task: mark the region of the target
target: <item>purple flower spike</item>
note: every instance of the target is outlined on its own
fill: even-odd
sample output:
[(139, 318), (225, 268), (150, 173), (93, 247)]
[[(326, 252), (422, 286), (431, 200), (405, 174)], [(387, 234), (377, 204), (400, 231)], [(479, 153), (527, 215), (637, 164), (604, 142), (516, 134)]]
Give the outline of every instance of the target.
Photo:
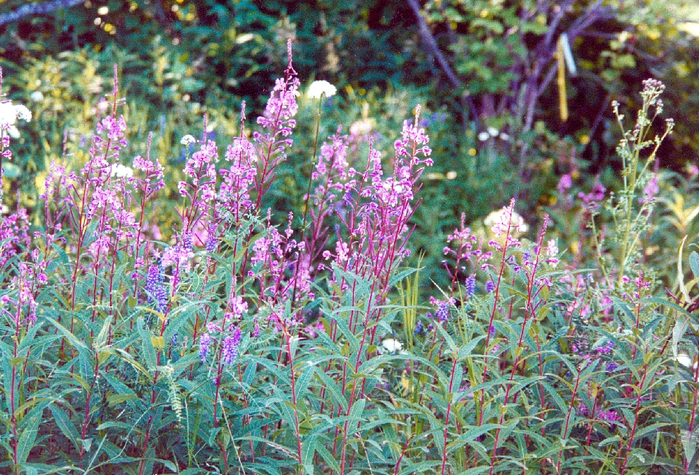
[(210, 350), (211, 342), (212, 344), (212, 339), (209, 333), (204, 333), (200, 336), (199, 345), (199, 355), (202, 361), (202, 363), (206, 363), (206, 359)]
[(465, 285), (466, 294), (467, 298), (471, 298), (474, 295), (476, 286), (476, 279), (475, 275), (472, 274), (466, 278)]
[(440, 322), (445, 322), (448, 320), (449, 316), (449, 308), (447, 304), (440, 304), (437, 311), (435, 313), (435, 319), (436, 319)]
[(222, 353), (223, 361), (224, 365), (231, 365), (236, 359), (238, 355), (238, 347), (240, 343), (241, 339), (241, 332), (239, 328), (236, 328), (233, 333), (233, 335), (225, 338), (223, 342), (223, 348)]
[(149, 268), (147, 273), (145, 289), (148, 294), (149, 301), (156, 306), (157, 310), (162, 313), (166, 311), (168, 303), (168, 298), (167, 291), (163, 283), (164, 277), (164, 273), (162, 267), (159, 265), (151, 265)]
[(237, 347), (235, 346), (233, 337), (225, 337), (223, 344), (223, 348), (222, 352), (223, 356), (223, 361), (224, 365), (231, 365), (235, 360), (237, 356)]
[(419, 320), (416, 325), (414, 331), (414, 335), (417, 335), (423, 332), (423, 326), (422, 321)]

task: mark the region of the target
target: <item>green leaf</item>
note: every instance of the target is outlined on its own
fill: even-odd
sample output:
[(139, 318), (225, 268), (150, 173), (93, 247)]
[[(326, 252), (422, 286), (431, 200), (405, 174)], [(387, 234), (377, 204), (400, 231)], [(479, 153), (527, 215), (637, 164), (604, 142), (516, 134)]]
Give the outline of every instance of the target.
[(316, 450), (327, 464), (330, 469), (331, 469), (331, 473), (340, 473), (340, 466), (336, 459), (321, 443), (316, 446)]
[(5, 161), (2, 165), (4, 173), (3, 172), (4, 176), (10, 179), (18, 178), (22, 173), (21, 168), (13, 163)]
[(696, 251), (692, 251), (689, 257), (690, 267), (695, 278), (699, 278), (699, 255)]
[[(683, 295), (686, 302), (691, 302), (691, 298), (689, 297), (688, 290), (684, 282), (684, 275), (682, 262), (683, 260), (682, 255), (684, 246), (688, 236), (685, 236), (681, 242), (679, 248), (678, 252), (677, 267), (677, 277), (679, 288)], [(692, 268), (692, 270), (696, 278), (697, 275)], [(690, 257), (690, 267), (692, 261)]]
[(313, 475), (314, 471), (314, 467), (313, 460), (316, 450), (318, 436), (312, 436), (307, 438), (303, 441), (302, 448), (302, 463), (304, 474), (309, 475)]
[(458, 359), (461, 360), (466, 357), (470, 355), (474, 348), (487, 336), (482, 335), (472, 339), (458, 351)]
[(92, 447), (93, 439), (91, 438), (85, 438), (87, 439), (82, 439), (82, 448), (85, 452), (89, 452), (90, 451)]
[(66, 339), (73, 347), (77, 349), (80, 354), (89, 354), (91, 349), (80, 340), (77, 337), (61, 324), (52, 318), (47, 316), (46, 319), (50, 322), (64, 335)]
[(673, 354), (675, 358), (678, 356), (678, 349), (680, 341), (682, 340), (688, 328), (690, 323), (690, 319), (685, 315), (679, 315), (673, 327), (672, 344)]
[(555, 389), (545, 381), (540, 381), (539, 383), (549, 394), (558, 407), (562, 414), (566, 414), (569, 409), (569, 406)]
[(642, 439), (645, 435), (651, 433), (654, 435), (660, 432), (661, 428), (671, 425), (670, 423), (657, 422), (659, 423), (650, 424), (641, 428), (635, 435), (635, 439), (638, 440)]
[(442, 324), (435, 324), (435, 328), (439, 331), (441, 338), (447, 345), (451, 354), (457, 355), (459, 354), (459, 350), (456, 342), (447, 331), (443, 328)]
[(358, 426), (358, 424), (364, 420), (363, 416), (364, 410), (366, 403), (366, 399), (360, 399), (355, 402), (350, 411), (349, 416), (350, 423), (348, 427), (348, 433), (353, 434)]
[(697, 441), (699, 437), (699, 431), (691, 431), (684, 429), (680, 431), (681, 438), (686, 460), (690, 461), (688, 468), (690, 471), (695, 467), (699, 458), (699, 451), (697, 451)]
[(150, 331), (146, 328), (145, 323), (143, 319), (139, 318), (136, 325), (141, 336), (142, 342), (141, 346), (143, 355), (146, 365), (149, 370), (153, 370), (156, 366), (156, 355), (155, 348), (151, 340), (151, 335)]
[(110, 319), (105, 319), (104, 323), (99, 333), (95, 338), (93, 342), (93, 346), (97, 349), (103, 349), (110, 331), (111, 324)]
[(474, 18), (471, 23), (470, 28), (474, 28), (481, 27), (497, 35), (501, 35), (504, 31), (504, 26), (498, 21), (488, 19), (484, 18)]
[(135, 394), (112, 394), (107, 397), (107, 403), (109, 407), (112, 407), (123, 403), (130, 400), (138, 398)]
[(331, 378), (323, 371), (315, 371), (314, 374), (322, 383), (323, 387), (332, 398), (333, 404), (338, 405), (342, 408), (344, 413), (347, 409), (347, 398), (341, 392), (339, 388), (332, 378)]
[(165, 344), (164, 339), (162, 336), (151, 336), (151, 343), (154, 348), (160, 351), (161, 351), (165, 348)]
[(389, 287), (392, 288), (396, 286), (400, 282), (417, 271), (419, 269), (411, 268), (407, 268), (409, 269), (402, 270), (392, 275), (389, 281)]
[(287, 425), (292, 428), (295, 427), (295, 413), (293, 403), (290, 401), (283, 401), (279, 406), (280, 411), (282, 418)]
[(9, 360), (10, 365), (13, 367), (17, 367), (24, 363), (24, 362), (26, 359), (25, 357), (19, 356), (20, 357), (16, 357)]
[(483, 466), (471, 468), (465, 471), (460, 473), (459, 475), (477, 475), (483, 473), (489, 472), (490, 468), (489, 464), (488, 466)]
[(133, 430), (134, 426), (132, 423), (112, 421), (108, 421), (103, 423), (96, 427), (96, 431), (100, 431), (111, 428), (117, 428), (127, 430)]
[(448, 444), (447, 451), (451, 452), (465, 445), (469, 445), (477, 438), (484, 434), (491, 432), (495, 433), (496, 429), (502, 429), (503, 425), (497, 424), (489, 423), (478, 426), (472, 427), (468, 430), (462, 429), (463, 432), (454, 440)]
[(53, 404), (51, 407), (51, 414), (55, 420), (57, 425), (61, 431), (71, 442), (77, 451), (81, 448), (78, 442), (80, 438), (77, 428), (75, 426), (70, 420), (66, 413), (57, 405)]
[(38, 432), (38, 428), (42, 421), (42, 413), (47, 404), (42, 404), (35, 407), (22, 419), (18, 432), (19, 432), (19, 436), (17, 448), (17, 460), (20, 465), (27, 461), (27, 458), (31, 450), (34, 446)]
[(307, 364), (300, 370), (300, 374), (297, 378), (296, 383), (296, 396), (297, 400), (304, 398), (307, 391), (310, 383), (316, 371), (316, 366), (313, 364)]

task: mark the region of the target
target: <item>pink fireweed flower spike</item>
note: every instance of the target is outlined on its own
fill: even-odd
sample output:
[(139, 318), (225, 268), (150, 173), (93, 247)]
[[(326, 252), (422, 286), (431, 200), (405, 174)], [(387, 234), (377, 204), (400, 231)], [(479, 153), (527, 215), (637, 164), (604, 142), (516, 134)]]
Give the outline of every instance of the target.
[(292, 65), (292, 40), (288, 38), (287, 43), (288, 64), (288, 69), (295, 72)]

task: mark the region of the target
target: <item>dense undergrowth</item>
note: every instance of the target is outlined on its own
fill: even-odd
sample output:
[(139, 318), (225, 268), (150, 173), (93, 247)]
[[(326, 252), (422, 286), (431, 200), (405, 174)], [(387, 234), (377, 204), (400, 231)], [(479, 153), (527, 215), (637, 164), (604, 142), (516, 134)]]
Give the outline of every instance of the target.
[[(207, 133), (183, 134), (184, 166), (175, 221), (168, 230), (161, 221), (171, 202), (160, 198), (165, 189), (163, 163), (151, 152), (151, 134), (143, 155), (125, 155), (127, 128), (116, 73), (109, 107), (96, 109), (101, 116), (79, 169), (68, 154), (51, 164), (38, 208), (42, 210), (38, 224), (18, 207), (6, 212), (0, 222), (3, 473), (476, 473), (609, 474), (686, 473), (695, 469), (697, 450), (696, 276), (699, 276), (699, 254), (682, 251), (694, 245), (692, 235), (666, 250), (651, 251), (659, 229), (668, 236), (687, 231), (691, 218), (677, 219), (674, 234), (659, 226), (658, 202), (673, 202), (668, 188), (659, 186), (656, 150), (673, 125), (669, 120), (657, 137), (653, 125), (662, 109), (660, 82), (644, 81), (643, 106), (630, 130), (616, 111), (623, 130), (618, 152), (623, 162), (622, 187), (612, 194), (599, 184), (577, 196), (572, 193), (574, 169), (560, 180), (558, 201), (531, 229), (511, 203), (488, 217), (485, 231), (472, 230), (463, 221), (447, 238), (442, 269), (445, 285), (428, 287), (432, 297), (426, 300), (419, 256), (408, 262), (420, 202), (421, 179), (433, 161), (418, 110), (396, 135), (392, 154), (380, 154), (371, 141), (340, 131), (319, 141), (322, 106), (335, 89), (325, 83), (310, 89), (318, 102), (308, 159), (297, 179), (308, 189), (300, 212), (263, 206), (280, 168), (294, 142), (300, 83), (290, 61), (283, 77), (277, 80), (265, 110), (253, 123), (241, 107), (238, 133), (223, 150)], [(6, 101), (0, 105), (3, 163), (11, 158), (10, 129), (30, 111)], [(667, 272), (668, 259), (676, 259), (677, 271)]]

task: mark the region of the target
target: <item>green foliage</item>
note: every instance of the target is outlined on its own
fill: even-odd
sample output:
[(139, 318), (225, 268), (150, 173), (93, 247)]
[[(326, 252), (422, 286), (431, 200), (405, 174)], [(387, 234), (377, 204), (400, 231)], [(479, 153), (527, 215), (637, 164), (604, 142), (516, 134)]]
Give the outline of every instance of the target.
[[(675, 300), (664, 296), (653, 262), (640, 260), (653, 234), (656, 203), (667, 203), (667, 188), (649, 189), (662, 136), (648, 141), (661, 87), (648, 81), (636, 128), (624, 134), (619, 150), (623, 169), (619, 195), (591, 194), (584, 207), (563, 192), (553, 208), (562, 219), (551, 231), (547, 215), (535, 234), (515, 211), (515, 201), (489, 218), (486, 228), (470, 232), (464, 219), (449, 236), (443, 290), (426, 305), (418, 291), (425, 271), (402, 267), (412, 212), (420, 203), (404, 192), (408, 184), (418, 193), (420, 176), (444, 185), (451, 181), (443, 171), (422, 174), (420, 154), (426, 138), (406, 124), (390, 165), (378, 169), (370, 150), (389, 149), (380, 136), (370, 145), (368, 138), (401, 122), (372, 122), (371, 109), (355, 103), (339, 114), (328, 99), (300, 101), (298, 144), (308, 152), (316, 139), (312, 116), (320, 110), (322, 137), (337, 117), (355, 123), (346, 138), (334, 135), (318, 149), (312, 182), (288, 184), (288, 177), (307, 175), (309, 167), (287, 151), (296, 101), (294, 75), (288, 71), (272, 98), (284, 108), (248, 142), (243, 119), (222, 164), (212, 137), (183, 137), (185, 171), (169, 171), (166, 179), (181, 178), (175, 217), (159, 212), (176, 191), (161, 187), (153, 134), (130, 175), (121, 162), (139, 147), (121, 147), (126, 125), (115, 113), (121, 109), (138, 123), (138, 109), (119, 98), (116, 82), (109, 111), (102, 115), (79, 176), (50, 166), (37, 234), (30, 240), (22, 212), (3, 217), (1, 306), (2, 424), (3, 470), (17, 474), (69, 470), (105, 473), (246, 473), (522, 473), (681, 473), (696, 465), (695, 422), (697, 397), (695, 300), (699, 255), (692, 250), (677, 273), (681, 292)], [(561, 256), (550, 233), (563, 233), (564, 218), (582, 214), (577, 253)], [(689, 231), (695, 213), (678, 204), (673, 215), (659, 214), (661, 221)], [(264, 211), (266, 203), (308, 207), (307, 220)], [(347, 167), (329, 162), (338, 143), (346, 145)], [(385, 99), (387, 111), (401, 105), (409, 113), (409, 103), (398, 93)], [(249, 178), (226, 192), (219, 186), (232, 175)], [(170, 227), (173, 241), (160, 240), (158, 227)], [(350, 168), (371, 170), (356, 179)], [(497, 161), (495, 132), (488, 138)], [(675, 190), (693, 186), (676, 178)], [(439, 126), (437, 111), (424, 116)], [(78, 168), (76, 154), (64, 164)], [(214, 185), (216, 205), (206, 197)], [(332, 189), (348, 190), (340, 201)], [(268, 133), (288, 126), (288, 135)]]
[[(35, 90), (44, 94), (30, 128), (24, 128), (15, 148), (16, 161), (5, 172), (16, 179), (4, 194), (11, 207), (19, 192), (23, 206), (33, 211), (50, 161), (59, 158), (67, 131), (68, 156), (81, 153), (73, 144), (89, 140), (103, 86), (111, 81), (114, 62), (123, 73), (122, 88), (130, 99), (126, 113), (135, 138), (155, 131), (153, 152), (177, 167), (185, 155), (175, 150), (180, 136), (200, 126), (200, 116), (206, 112), (215, 137), (235, 137), (237, 105), (245, 98), (249, 110), (259, 110), (265, 85), (273, 81), (273, 73), (285, 66), (283, 47), (289, 37), (295, 40), (295, 65), (302, 77), (329, 79), (341, 89), (322, 125), (328, 136), (335, 124), (350, 124), (361, 118), (373, 121), (374, 140), (385, 151), (391, 133), (419, 102), (425, 104), (423, 120), (431, 133), (437, 164), (424, 186), (425, 205), (420, 210), (416, 247), (425, 255), (426, 278), (444, 284), (438, 271), (441, 258), (439, 245), (465, 212), (467, 222), (476, 222), (515, 195), (525, 217), (533, 223), (538, 210), (553, 203), (558, 176), (569, 171), (600, 173), (611, 163), (617, 135), (614, 116), (606, 105), (614, 98), (628, 107), (640, 108), (632, 86), (653, 75), (670, 84), (665, 107), (680, 123), (673, 136), (665, 142), (662, 165), (682, 169), (687, 158), (695, 155), (692, 124), (696, 87), (691, 80), (696, 38), (686, 33), (684, 19), (692, 20), (697, 13), (689, 3), (673, 0), (673, 9), (646, 2), (641, 6), (620, 2), (572, 2), (569, 8), (557, 9), (557, 2), (430, 1), (418, 12), (459, 83), (448, 81), (408, 2), (316, 2), (182, 1), (166, 0), (151, 2), (137, 0), (129, 2), (94, 2), (10, 23), (0, 37), (8, 97), (26, 103)], [(299, 143), (265, 203), (275, 209), (300, 209), (306, 181), (301, 174), (309, 159), (311, 142)], [(555, 77), (557, 40), (566, 31), (579, 74), (566, 73), (566, 93), (571, 114), (567, 123), (561, 122)], [(8, 11), (24, 2), (6, 0)], [(140, 154), (145, 152), (142, 142), (132, 141)], [(499, 135), (478, 139), (492, 128)], [(181, 180), (175, 171), (170, 183)], [(613, 177), (605, 185), (617, 186)]]
[[(572, 35), (598, 4), (578, 1), (558, 15), (555, 3), (428, 1), (420, 13), (463, 87), (447, 86), (407, 4), (384, 2), (136, 2), (97, 2), (10, 24), (1, 36), (4, 90), (14, 102), (27, 104), (35, 115), (12, 142), (13, 162), (3, 161), (5, 213), (0, 227), (3, 391), (0, 418), (3, 473), (83, 472), (112, 473), (480, 473), (687, 473), (696, 468), (697, 334), (696, 169), (677, 161), (674, 172), (662, 169), (671, 157), (695, 154), (694, 128), (693, 40), (663, 6), (629, 9), (606, 1), (598, 19)], [(343, 124), (349, 168), (366, 169), (370, 149), (382, 152), (386, 177), (391, 177), (396, 132), (422, 103), (419, 125), (430, 133), (435, 166), (422, 174), (406, 226), (392, 236), (393, 251), (410, 249), (423, 260), (412, 270), (370, 254), (386, 241), (363, 248), (349, 262), (365, 265), (351, 269), (331, 263), (341, 243), (360, 243), (349, 229), (345, 203), (329, 201), (318, 209), (323, 180), (311, 179), (313, 150)], [(288, 63), (283, 46), (294, 38), (294, 66), (304, 79), (326, 78), (338, 85), (339, 95), (317, 102), (301, 94), (294, 142), (270, 174), (256, 168), (266, 192), (252, 191), (256, 212), (223, 220), (218, 248), (205, 251), (208, 230), (193, 223), (214, 216), (216, 207), (195, 207), (200, 191), (182, 199), (176, 183), (193, 178), (181, 170), (204, 143), (234, 144), (255, 130), (254, 121), (240, 122), (238, 103), (245, 98), (249, 117), (262, 109), (262, 93)], [(101, 235), (113, 225), (64, 202), (71, 190), (50, 188), (47, 207), (45, 178), (57, 179), (52, 161), (79, 172), (87, 161), (96, 126), (118, 109), (129, 126), (120, 164), (128, 166), (137, 154), (163, 163), (165, 186), (157, 195), (123, 193), (127, 209), (142, 221), (143, 234), (99, 252)], [(579, 75), (566, 81), (571, 119), (563, 125), (553, 79), (556, 43), (562, 31), (569, 32)], [(652, 123), (658, 99), (630, 93), (651, 70), (669, 81), (665, 109), (680, 120), (671, 138)], [(623, 140), (611, 168), (601, 165), (619, 136), (607, 103), (611, 98), (640, 111), (636, 129), (622, 131)], [(293, 238), (280, 258), (281, 275), (250, 256), (288, 226)], [(188, 229), (195, 243), (185, 270), (157, 261), (157, 253), (181, 248)], [(310, 289), (281, 288), (300, 276), (300, 237), (313, 253)], [(531, 231), (526, 231), (512, 205), (484, 224), (482, 218), (512, 196)], [(223, 358), (236, 328), (240, 333), (235, 358), (227, 365)], [(506, 227), (509, 239), (492, 234), (493, 218)], [(109, 94), (116, 62), (121, 94)], [(228, 320), (238, 296), (248, 307)], [(179, 144), (185, 133), (201, 140), (195, 147)], [(211, 336), (205, 362), (201, 356), (203, 334)], [(165, 289), (167, 308), (159, 307), (157, 289)], [(159, 285), (144, 288), (151, 268)], [(76, 198), (89, 191), (71, 181)], [(277, 145), (269, 145), (270, 158), (279, 157)], [(442, 252), (445, 240), (456, 253)]]

